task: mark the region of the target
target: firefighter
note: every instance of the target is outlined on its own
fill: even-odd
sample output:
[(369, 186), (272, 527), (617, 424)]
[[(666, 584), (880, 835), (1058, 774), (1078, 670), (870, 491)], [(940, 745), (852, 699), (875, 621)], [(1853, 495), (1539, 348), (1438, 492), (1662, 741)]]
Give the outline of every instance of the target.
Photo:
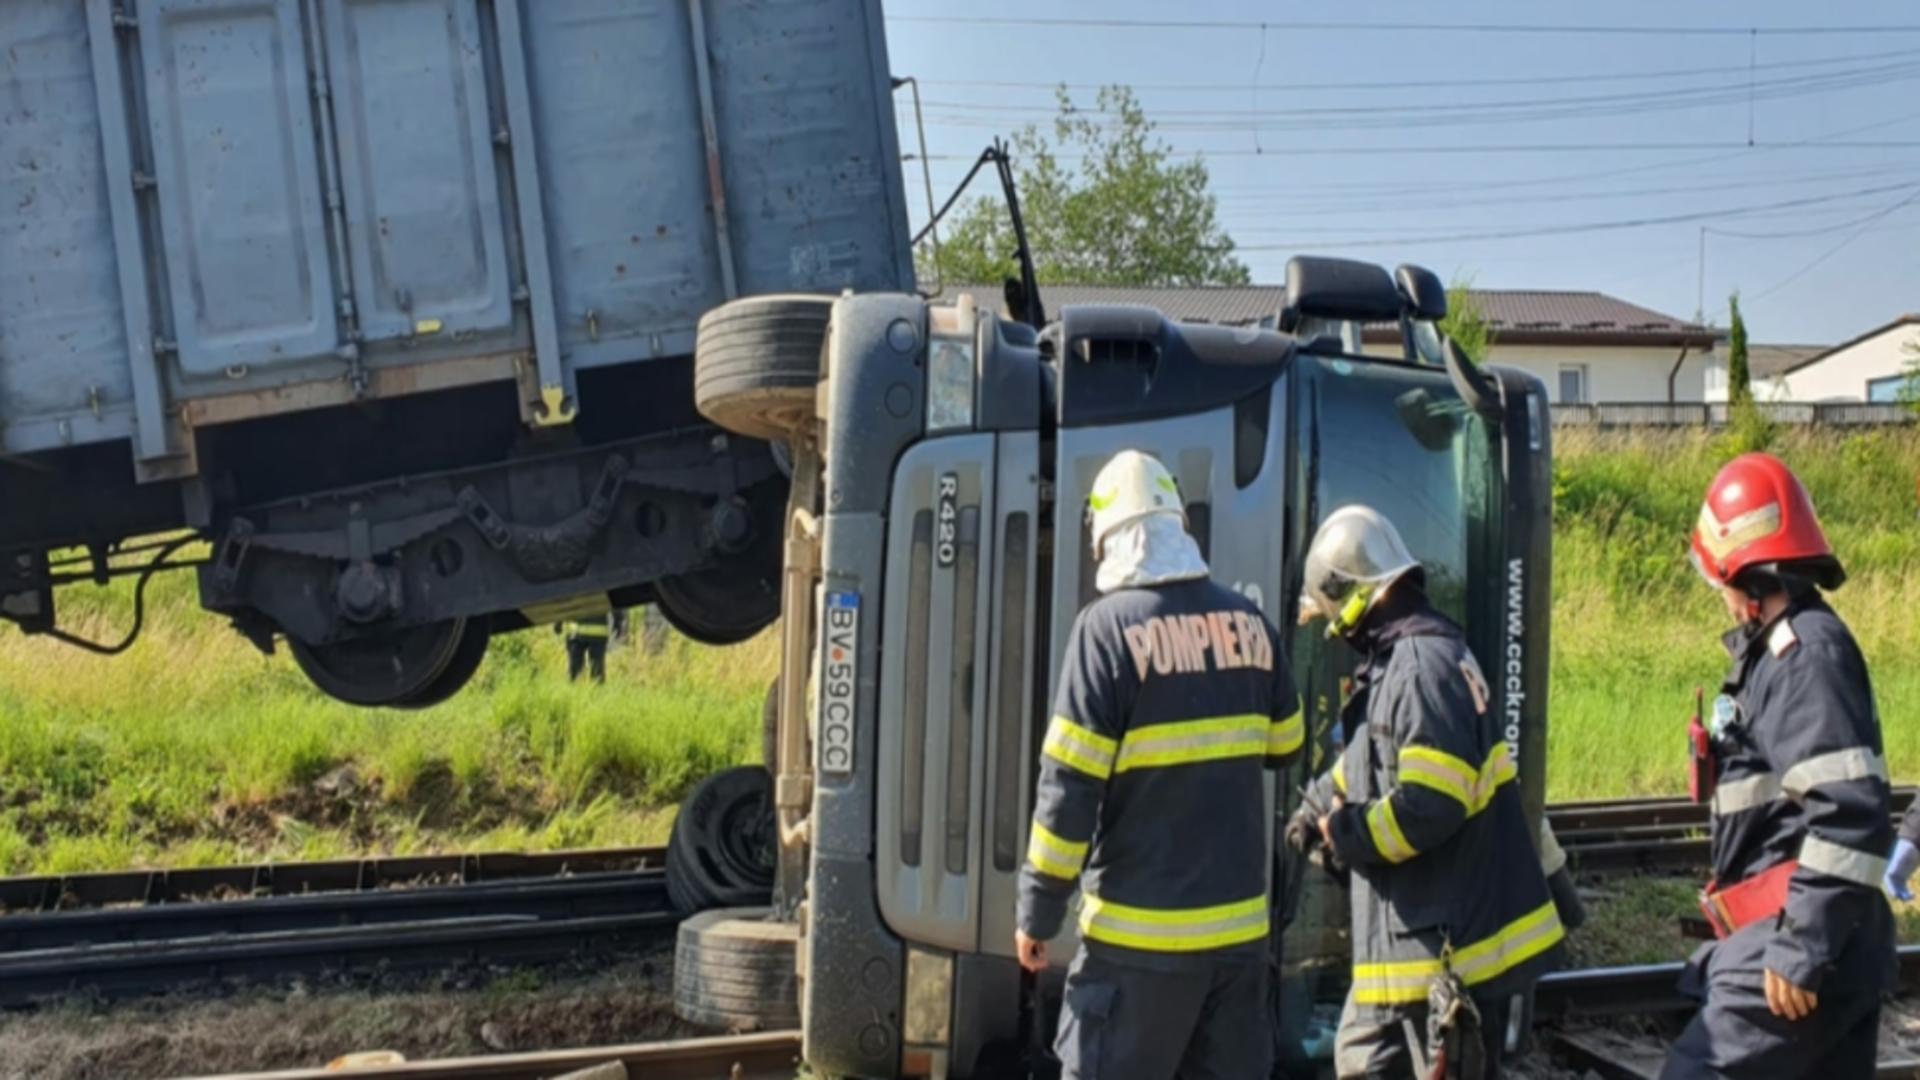
[(1691, 537), (1691, 559), (1702, 576), (1719, 591), (1737, 627), (1723, 638), (1733, 664), (1694, 753), (1712, 794), (1712, 878), (1701, 905), (1719, 940), (1702, 947), (1689, 964), (1681, 987), (1705, 1002), (1671, 1049), (1664, 1077), (1867, 1077), (1874, 1076), (1880, 999), (1896, 974), (1891, 910), (1880, 889), (1893, 840), (1882, 738), (1863, 658), (1851, 635), (1821, 595), (1846, 579), (1800, 482), (1778, 459), (1757, 452), (1733, 459), (1712, 482)]
[(1286, 832), (1288, 844), (1303, 854), (1317, 846), (1333, 865), (1346, 868), (1350, 880), (1353, 981), (1336, 1036), (1335, 1065), (1339, 1077), (1496, 1076), (1512, 1003), (1556, 958), (1565, 932), (1524, 814), (1513, 755), (1490, 702), (1488, 685), (1458, 626), (1433, 608), (1424, 591), (1424, 573), (1391, 523), (1371, 507), (1349, 506), (1336, 511), (1321, 525), (1306, 556), (1300, 622), (1322, 620), (1361, 657), (1343, 712), (1347, 747), (1326, 774), (1312, 782)]
[(589, 670), (595, 683), (604, 683), (606, 658), (612, 627), (609, 615), (596, 615), (569, 621), (565, 625), (565, 640), (568, 662), (569, 681), (577, 681), (583, 670)]
[(1273, 1053), (1268, 997), (1268, 865), (1264, 768), (1284, 764), (1303, 744), (1303, 721), (1278, 632), (1251, 600), (1214, 582), (1192, 537), (1175, 482), (1159, 461), (1138, 451), (1122, 451), (1102, 467), (1089, 496), (1089, 529), (1101, 597), (1080, 612), (1068, 639), (1054, 711), (1044, 743), (1027, 858), (1020, 875), (1015, 952), (1027, 972), (1041, 972), (1079, 882), (1081, 947), (1068, 972), (1056, 1045), (1065, 1080), (1168, 1080), (1173, 1077), (1265, 1078)]

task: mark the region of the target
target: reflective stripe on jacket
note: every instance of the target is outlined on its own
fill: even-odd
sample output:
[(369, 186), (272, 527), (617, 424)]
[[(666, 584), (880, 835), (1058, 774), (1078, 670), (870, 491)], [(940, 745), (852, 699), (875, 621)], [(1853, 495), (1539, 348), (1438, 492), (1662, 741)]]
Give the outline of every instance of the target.
[(1785, 916), (1765, 952), (1764, 965), (1802, 988), (1816, 991), (1838, 970), (1850, 985), (1891, 986), (1893, 951), (1891, 913), (1881, 889), (1894, 834), (1882, 737), (1864, 659), (1847, 628), (1822, 600), (1810, 596), (1755, 632), (1736, 631), (1725, 638), (1734, 666), (1721, 690), (1735, 705), (1733, 720), (1720, 741), (1720, 776), (1713, 802), (1712, 863), (1716, 883), (1729, 885), (1790, 859), (1800, 860), (1789, 887)]
[(1085, 893), (1078, 923), (1084, 940), (1135, 957), (1203, 954), (1260, 943), (1268, 934), (1267, 871), (1269, 864), (1264, 768), (1292, 757), (1304, 743), (1304, 724), (1278, 633), (1250, 600), (1203, 579), (1112, 592), (1081, 612), (1068, 639), (1054, 712), (1045, 737), (1026, 862), (1021, 873), (1018, 921), (1023, 931), (1044, 940), (1060, 932), (1075, 887)]
[(1490, 704), (1486, 682), (1458, 627), (1431, 609), (1417, 591), (1384, 599), (1362, 634), (1366, 657), (1348, 708), (1355, 723), (1346, 750), (1310, 796), (1326, 806), (1336, 793), (1346, 802), (1329, 823), (1335, 852), (1351, 867), (1354, 1002), (1384, 1012), (1426, 1001), (1431, 981), (1449, 966), (1469, 987), (1537, 978), (1564, 935), (1522, 807), (1515, 764)]

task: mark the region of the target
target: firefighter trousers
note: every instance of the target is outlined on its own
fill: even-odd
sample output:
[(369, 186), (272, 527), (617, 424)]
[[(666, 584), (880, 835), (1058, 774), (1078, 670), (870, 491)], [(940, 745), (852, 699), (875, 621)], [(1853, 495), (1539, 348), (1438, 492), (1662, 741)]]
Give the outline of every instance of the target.
[(1824, 1080), (1867, 1080), (1875, 1075), (1881, 1001), (1877, 991), (1849, 991), (1832, 979), (1820, 995), (1816, 1011), (1797, 1022), (1772, 1015), (1766, 1001), (1761, 970), (1734, 970), (1714, 973), (1708, 985), (1705, 1003), (1674, 1043), (1661, 1073), (1662, 1080), (1723, 1077), (1757, 1080), (1819, 1076)]
[[(1334, 1064), (1338, 1080), (1410, 1080), (1415, 1077), (1416, 1061), (1408, 1045), (1407, 1023), (1411, 1024), (1413, 1038), (1421, 1040), (1423, 1057), (1430, 1010), (1424, 1002), (1395, 1008), (1389, 1013), (1357, 1006), (1350, 994), (1342, 1013), (1336, 1037)], [(1505, 1034), (1512, 1011), (1512, 996), (1474, 993), (1473, 1000), (1480, 1016), (1480, 1028), (1485, 1044), (1486, 1080), (1498, 1080)]]
[(1273, 1047), (1267, 990), (1269, 971), (1264, 954), (1239, 954), (1213, 963), (1177, 971), (1152, 970), (1091, 954), (1083, 948), (1074, 960), (1067, 979), (1055, 1049), (1062, 1064), (1061, 1080), (1263, 1080), (1271, 1074)]

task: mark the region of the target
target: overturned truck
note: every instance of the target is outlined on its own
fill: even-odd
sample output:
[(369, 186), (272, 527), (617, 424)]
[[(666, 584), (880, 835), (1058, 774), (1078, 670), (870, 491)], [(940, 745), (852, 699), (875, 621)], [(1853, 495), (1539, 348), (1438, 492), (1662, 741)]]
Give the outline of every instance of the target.
[[(1425, 566), (1435, 603), (1459, 620), (1491, 681), (1535, 822), (1543, 809), (1550, 543), (1550, 429), (1544, 387), (1525, 373), (1472, 366), (1437, 332), (1445, 291), (1428, 271), (1303, 257), (1292, 262), (1279, 330), (1178, 324), (1142, 307), (1067, 308), (1054, 323), (1024, 325), (961, 301), (941, 306), (910, 295), (847, 295), (832, 306), (816, 379), (798, 382), (783, 368), (756, 382), (751, 361), (725, 348), (737, 331), (798, 314), (797, 301), (750, 299), (712, 312), (702, 329), (699, 378), (724, 371), (736, 382), (701, 398), (710, 418), (755, 435), (784, 434), (795, 466), (786, 537), (784, 654), (775, 773), (781, 847), (775, 918), (786, 920), (797, 957), (783, 972), (769, 956), (767, 933), (737, 922), (682, 936), (682, 1004), (759, 986), (770, 1010), (797, 998), (808, 1060), (818, 1069), (861, 1076), (1001, 1074), (995, 1057), (1041, 1026), (1058, 979), (1025, 988), (1013, 955), (1015, 896), (1056, 666), (1076, 612), (1095, 595), (1083, 510), (1094, 472), (1120, 448), (1154, 452), (1176, 475), (1193, 532), (1215, 575), (1290, 626), (1300, 561), (1318, 520), (1340, 505), (1362, 501), (1390, 515)], [(1276, 858), (1277, 930), (1301, 913), (1285, 941), (1293, 1001), (1338, 992), (1344, 911), (1316, 876), (1304, 883)], [(1302, 629), (1290, 650), (1309, 723), (1309, 752), (1294, 774), (1275, 776), (1269, 795), (1275, 816), (1288, 812), (1303, 778), (1324, 768), (1338, 744), (1347, 646)], [(1360, 325), (1400, 322), (1405, 347), (1391, 359), (1359, 354)], [(1041, 310), (1028, 279), (1025, 311)]]

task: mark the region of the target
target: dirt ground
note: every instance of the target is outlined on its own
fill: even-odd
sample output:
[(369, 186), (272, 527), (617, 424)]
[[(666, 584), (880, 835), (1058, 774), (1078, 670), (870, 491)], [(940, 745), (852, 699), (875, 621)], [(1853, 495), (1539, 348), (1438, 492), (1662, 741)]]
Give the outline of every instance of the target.
[(505, 973), (468, 970), (432, 981), (357, 980), (349, 984), (294, 985), (222, 995), (179, 996), (107, 1006), (77, 1002), (35, 1012), (0, 1016), (0, 1080), (118, 1080), (321, 1066), (342, 1054), (372, 1050), (400, 1051), (408, 1060), (677, 1038), (701, 1033), (671, 1016), (671, 949), (584, 965)]

